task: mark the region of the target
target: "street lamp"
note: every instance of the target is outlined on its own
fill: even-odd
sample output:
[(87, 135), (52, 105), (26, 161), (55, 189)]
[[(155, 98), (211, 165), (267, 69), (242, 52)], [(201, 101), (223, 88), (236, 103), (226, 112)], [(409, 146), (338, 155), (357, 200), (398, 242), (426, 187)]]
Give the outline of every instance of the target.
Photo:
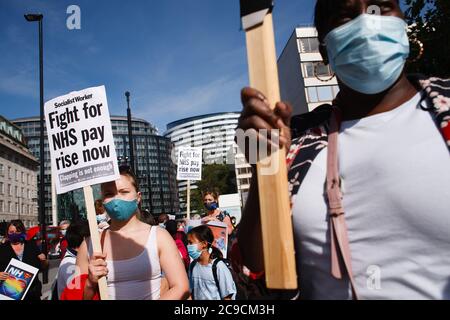
[(134, 174), (136, 174), (135, 168), (134, 147), (132, 131), (131, 111), (130, 106), (130, 92), (126, 91), (125, 94), (127, 101), (127, 114), (128, 128), (128, 132), (130, 156), (131, 168)]
[[(43, 75), (43, 25), (42, 27), (43, 15), (41, 14), (27, 14), (23, 16), (29, 22), (39, 22), (39, 63), (40, 85), (40, 174), (39, 197), (39, 213), (40, 227), (42, 239), (42, 251), (47, 257), (46, 231), (45, 210), (45, 196), (44, 179), (45, 181), (44, 170), (45, 159), (44, 156), (44, 105), (43, 88), (44, 84)], [(43, 276), (43, 282), (45, 285), (48, 281), (48, 273), (44, 271)]]

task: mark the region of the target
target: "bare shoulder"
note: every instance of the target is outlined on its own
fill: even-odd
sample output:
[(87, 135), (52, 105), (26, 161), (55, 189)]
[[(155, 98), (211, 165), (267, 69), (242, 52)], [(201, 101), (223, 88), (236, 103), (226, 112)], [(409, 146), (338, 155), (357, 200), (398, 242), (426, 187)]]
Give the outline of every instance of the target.
[(154, 226), (151, 228), (156, 228), (156, 232), (157, 244), (159, 250), (170, 247), (175, 244), (172, 237), (167, 230), (158, 226)]

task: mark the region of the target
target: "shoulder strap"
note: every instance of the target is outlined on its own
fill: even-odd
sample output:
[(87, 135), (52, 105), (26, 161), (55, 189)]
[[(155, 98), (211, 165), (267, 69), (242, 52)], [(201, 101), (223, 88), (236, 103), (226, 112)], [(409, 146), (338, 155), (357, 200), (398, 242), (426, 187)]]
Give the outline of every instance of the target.
[[(193, 270), (196, 264), (197, 264), (197, 260), (194, 260), (190, 263), (189, 268), (189, 275), (188, 273), (189, 279), (191, 279)], [(194, 301), (194, 287), (192, 287), (191, 290), (191, 296)]]
[(450, 79), (429, 78), (431, 79), (418, 79), (420, 87), (426, 92), (426, 96), (431, 103), (432, 107), (428, 109), (434, 116), (437, 123), (437, 126), (440, 131), (450, 152), (450, 106), (449, 108), (450, 100)]
[[(353, 295), (353, 299), (358, 299), (353, 277), (351, 261), (351, 257), (343, 204), (342, 202), (341, 183), (338, 168), (338, 137), (340, 121), (340, 116), (337, 109), (333, 108), (330, 121), (330, 128), (328, 137), (327, 160), (327, 172), (326, 185), (328, 202), (327, 203), (329, 212), (331, 248), (331, 272), (334, 277), (341, 280), (345, 270), (349, 278)], [(344, 271), (340, 262), (342, 262), (345, 269)]]
[(218, 278), (217, 273), (217, 264), (223, 259), (218, 258), (213, 262), (212, 269), (213, 275), (215, 283), (218, 289), (221, 300), (222, 300), (222, 295)]

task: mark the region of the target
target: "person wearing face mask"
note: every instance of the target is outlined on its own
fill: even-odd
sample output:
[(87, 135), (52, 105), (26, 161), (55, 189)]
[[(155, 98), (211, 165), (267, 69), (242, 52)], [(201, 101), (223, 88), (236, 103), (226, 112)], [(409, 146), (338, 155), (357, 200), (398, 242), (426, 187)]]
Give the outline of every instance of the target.
[(68, 245), (68, 243), (66, 237), (67, 230), (70, 225), (70, 221), (66, 220), (62, 220), (59, 225), (61, 236), (58, 246), (59, 246), (60, 256), (62, 258), (65, 256)]
[(85, 220), (78, 220), (71, 223), (66, 232), (65, 237), (68, 244), (66, 254), (63, 256), (59, 267), (55, 285), (53, 291), (54, 299), (58, 300), (62, 293), (65, 287), (71, 282), (72, 278), (76, 275), (75, 271), (76, 261), (76, 257), (80, 246), (84, 239), (90, 235), (88, 222)]
[[(7, 226), (7, 240), (5, 244), (0, 245), (0, 281), (5, 281), (8, 277), (8, 273), (3, 272), (6, 268), (12, 258), (19, 260), (26, 264), (30, 265), (41, 270), (42, 270), (48, 267), (48, 263), (44, 254), (41, 253), (36, 244), (32, 241), (26, 241), (26, 231), (22, 221), (20, 220), (12, 220)], [(41, 291), (42, 285), (38, 277), (35, 277), (28, 292), (25, 297), (25, 300), (41, 300)]]
[(102, 199), (97, 199), (95, 202), (96, 219), (97, 221), (99, 232), (101, 232), (109, 228), (109, 223), (108, 223), (110, 219), (103, 205), (103, 203)]
[[(187, 274), (177, 248), (170, 234), (164, 229), (146, 224), (137, 218), (138, 209), (141, 198), (136, 178), (129, 167), (121, 166), (120, 171), (120, 176), (118, 180), (101, 184), (103, 204), (110, 218), (110, 227), (101, 233), (101, 241), (103, 252), (93, 252), (89, 237), (82, 243), (77, 253), (77, 266), (80, 270), (82, 286), (80, 292), (62, 293), (62, 299), (82, 299), (89, 300), (98, 298), (98, 280), (102, 277), (106, 277), (108, 288), (108, 295), (110, 300), (151, 300), (166, 299), (175, 300), (187, 298), (189, 294)], [(162, 272), (168, 284), (168, 289), (162, 295), (160, 291)]]
[(160, 227), (162, 228), (166, 228), (166, 224), (169, 220), (169, 215), (164, 213), (158, 216), (158, 222)]
[[(238, 127), (244, 130), (281, 129), (280, 145), (287, 148), (288, 175), (301, 299), (450, 299), (450, 256), (447, 251), (450, 245), (449, 221), (450, 189), (445, 187), (450, 179), (450, 125), (450, 80), (405, 75), (405, 66), (409, 59), (421, 58), (410, 54), (410, 44), (419, 45), (417, 40), (408, 40), (407, 27), (398, 1), (340, 0), (317, 0), (315, 12), (315, 23), (320, 44), (320, 52), (326, 64), (330, 64), (338, 80), (340, 91), (332, 105), (324, 105), (309, 113), (291, 118), (292, 108), (286, 103), (280, 102), (271, 110), (264, 95), (251, 87), (242, 90), (243, 110)], [(241, 268), (247, 267), (254, 278), (264, 279), (264, 271), (257, 177), (254, 173), (238, 234), (238, 244)], [(373, 3), (380, 9), (378, 14), (367, 14), (373, 10)]]
[(188, 251), (189, 255), (193, 260), (189, 268), (189, 275), (192, 300), (235, 300), (237, 290), (231, 273), (223, 261), (221, 261), (222, 253), (212, 245), (214, 238), (212, 231), (205, 224), (191, 229), (188, 234)]
[(206, 216), (202, 220), (203, 223), (207, 223), (211, 221), (217, 221), (222, 222), (226, 224), (228, 228), (227, 229), (228, 235), (231, 235), (234, 230), (229, 214), (221, 210), (218, 205), (218, 195), (216, 192), (208, 191), (204, 193), (203, 198), (204, 205), (207, 212)]

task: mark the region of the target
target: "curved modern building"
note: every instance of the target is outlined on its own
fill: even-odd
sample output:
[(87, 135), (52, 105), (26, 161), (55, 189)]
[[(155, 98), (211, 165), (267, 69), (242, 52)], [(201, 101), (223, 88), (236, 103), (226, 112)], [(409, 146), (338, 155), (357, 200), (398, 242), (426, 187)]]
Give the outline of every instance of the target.
[[(136, 173), (142, 194), (142, 209), (147, 209), (155, 215), (162, 213), (174, 214), (179, 212), (179, 205), (176, 180), (176, 167), (171, 160), (172, 146), (170, 139), (159, 135), (155, 127), (143, 119), (132, 118), (132, 130), (135, 152)], [(84, 216), (86, 211), (84, 204), (84, 199), (82, 189), (58, 196), (58, 221), (65, 219), (71, 220), (77, 216)], [(119, 164), (130, 163), (127, 116), (111, 116), (111, 123)], [(31, 152), (39, 159), (39, 148), (40, 126), (39, 117), (17, 119), (12, 122), (21, 128)], [(54, 222), (52, 218), (51, 167), (49, 161), (45, 161), (45, 210), (48, 223)], [(50, 160), (50, 156), (47, 139), (45, 139), (45, 158)], [(95, 196), (99, 198), (99, 188), (94, 188)]]
[[(216, 163), (223, 164), (235, 164), (236, 150), (234, 140), (240, 112), (223, 112), (196, 116), (179, 120), (168, 124), (164, 136), (170, 138), (175, 147), (174, 150), (174, 155), (178, 155), (178, 148), (183, 146), (198, 147), (203, 147), (203, 163), (208, 164)], [(178, 186), (180, 205), (183, 212), (186, 210), (186, 194), (187, 182), (183, 181), (178, 181)], [(237, 182), (238, 190), (241, 194), (240, 174), (239, 170), (236, 170)], [(244, 164), (240, 165), (247, 172), (247, 165)], [(196, 188), (195, 183), (191, 183), (191, 188)]]

